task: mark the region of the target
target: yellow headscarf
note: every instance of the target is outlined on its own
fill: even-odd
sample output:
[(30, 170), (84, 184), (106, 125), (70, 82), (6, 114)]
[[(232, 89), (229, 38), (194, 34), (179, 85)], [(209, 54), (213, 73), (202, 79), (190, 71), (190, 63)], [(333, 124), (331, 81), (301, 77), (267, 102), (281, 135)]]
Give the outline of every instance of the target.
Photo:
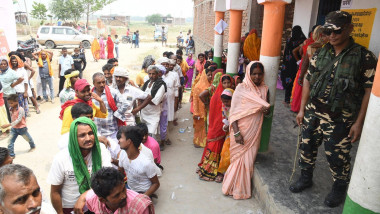
[(66, 79), (66, 88), (67, 88), (71, 87), (71, 83), (70, 78), (72, 77), (79, 76), (80, 72), (78, 70), (71, 72), (71, 73), (64, 76)]
[(40, 52), (39, 53), (38, 62), (38, 66), (41, 67), (43, 67), (43, 61), (41, 55), (42, 52), (46, 54), (46, 60), (48, 65), (49, 73), (49, 74), (52, 78), (53, 75), (53, 71), (51, 67), (51, 63), (50, 61), (49, 54), (47, 52), (43, 51), (42, 51)]

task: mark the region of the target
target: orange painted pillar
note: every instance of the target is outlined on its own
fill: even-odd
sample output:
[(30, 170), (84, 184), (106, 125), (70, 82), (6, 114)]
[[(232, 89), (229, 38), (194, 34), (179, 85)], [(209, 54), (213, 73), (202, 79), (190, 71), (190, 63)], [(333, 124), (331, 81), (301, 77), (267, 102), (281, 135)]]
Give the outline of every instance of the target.
[(230, 13), (229, 34), (228, 48), (227, 65), (226, 72), (232, 76), (236, 75), (238, 71), (238, 67), (239, 63), (238, 63), (240, 52), (241, 29), (242, 27), (242, 19), (243, 11), (247, 9), (248, 5), (248, 0), (232, 0), (234, 1), (228, 0), (226, 6)]
[(273, 116), (275, 97), (279, 64), (280, 62), (280, 58), (281, 46), (284, 22), (285, 10), (285, 5), (291, 3), (291, 0), (258, 0), (257, 3), (264, 5), (264, 11), (263, 24), (261, 45), (260, 56), (260, 61), (263, 63), (265, 71), (265, 84), (269, 87), (270, 93), (271, 115), (264, 118), (262, 129), (262, 135), (261, 139), (260, 152), (264, 152), (268, 150), (271, 129)]
[[(223, 45), (223, 31), (220, 35), (217, 31), (215, 31), (214, 42), (214, 54), (213, 61), (218, 64), (218, 68), (221, 68), (222, 59)], [(215, 0), (214, 8), (215, 14), (215, 27), (222, 19), (223, 21), (224, 17), (226, 9), (226, 5), (225, 0)]]

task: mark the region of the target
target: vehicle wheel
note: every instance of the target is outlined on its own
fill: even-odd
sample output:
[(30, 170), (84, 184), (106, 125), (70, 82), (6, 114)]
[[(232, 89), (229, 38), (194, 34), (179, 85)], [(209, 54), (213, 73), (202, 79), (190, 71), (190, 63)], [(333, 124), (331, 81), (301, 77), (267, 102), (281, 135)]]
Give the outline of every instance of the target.
[(128, 40), (124, 38), (123, 40), (122, 38), (122, 43), (125, 43), (123, 44), (128, 43)]
[(56, 46), (54, 42), (49, 40), (50, 41), (46, 41), (45, 43), (45, 47), (48, 49), (52, 49)]
[(90, 49), (91, 47), (91, 43), (88, 41), (82, 41), (83, 47), (86, 49)]

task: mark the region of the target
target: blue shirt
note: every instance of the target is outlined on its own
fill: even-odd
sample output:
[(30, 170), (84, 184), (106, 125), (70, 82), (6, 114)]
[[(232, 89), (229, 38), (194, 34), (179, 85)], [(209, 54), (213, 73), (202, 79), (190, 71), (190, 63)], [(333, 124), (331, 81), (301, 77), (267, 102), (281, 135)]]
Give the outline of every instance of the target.
[(15, 89), (11, 87), (11, 84), (21, 77), (20, 74), (17, 73), (13, 70), (9, 68), (8, 69), (8, 70), (4, 72), (0, 72), (0, 81), (3, 87), (3, 92), (5, 96), (13, 94), (17, 94), (16, 93)]

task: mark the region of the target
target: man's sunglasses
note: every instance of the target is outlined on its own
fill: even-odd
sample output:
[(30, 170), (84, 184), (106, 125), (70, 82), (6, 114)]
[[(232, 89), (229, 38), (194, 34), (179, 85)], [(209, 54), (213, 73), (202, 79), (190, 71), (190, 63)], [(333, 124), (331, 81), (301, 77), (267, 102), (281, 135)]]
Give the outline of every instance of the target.
[(343, 33), (341, 32), (345, 29), (343, 28), (342, 28), (338, 30), (327, 29), (323, 31), (323, 34), (327, 35), (328, 36), (329, 36), (333, 33), (337, 35)]

